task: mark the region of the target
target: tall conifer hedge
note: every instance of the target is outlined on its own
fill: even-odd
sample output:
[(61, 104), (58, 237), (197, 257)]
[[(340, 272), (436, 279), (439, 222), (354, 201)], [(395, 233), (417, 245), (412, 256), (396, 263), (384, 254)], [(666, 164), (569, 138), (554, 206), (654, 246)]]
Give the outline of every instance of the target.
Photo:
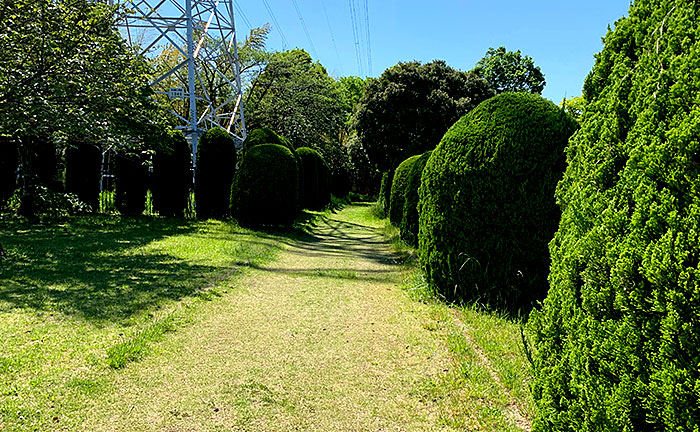
[(66, 164), (65, 175), (65, 189), (67, 193), (75, 193), (81, 201), (90, 206), (93, 211), (99, 210), (100, 179), (101, 175), (102, 151), (100, 147), (94, 144), (88, 143), (78, 143), (66, 149), (65, 160)]
[(225, 218), (229, 213), (231, 185), (234, 176), (236, 164), (236, 153), (235, 144), (231, 136), (224, 130), (220, 128), (213, 128), (204, 133), (200, 138), (197, 149), (197, 161), (195, 181), (195, 193), (197, 217), (201, 219), (216, 218)]
[(17, 171), (19, 160), (18, 150), (16, 142), (7, 137), (0, 136), (0, 208), (4, 206), (7, 201), (13, 194), (17, 186)]
[(190, 146), (181, 132), (172, 131), (164, 137), (168, 141), (156, 151), (153, 160), (153, 183), (152, 188), (154, 209), (162, 216), (173, 217), (182, 217), (187, 208), (192, 180), (191, 166), (192, 162)]
[(528, 324), (535, 375), (533, 388), (537, 409), (534, 431), (699, 431), (700, 423), (700, 6), (694, 1), (638, 0), (630, 8), (629, 17), (620, 19), (604, 39), (604, 47), (584, 85), (585, 106), (581, 129), (571, 140), (567, 151), (568, 167), (555, 195), (563, 210), (561, 224), (550, 246), (552, 261), (549, 294), (540, 311), (533, 313)]

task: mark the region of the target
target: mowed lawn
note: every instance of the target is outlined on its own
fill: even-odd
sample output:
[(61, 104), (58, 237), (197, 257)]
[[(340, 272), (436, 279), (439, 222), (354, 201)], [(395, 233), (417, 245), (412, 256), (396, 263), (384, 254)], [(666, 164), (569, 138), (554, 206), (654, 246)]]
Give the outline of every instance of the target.
[[(413, 260), (392, 250), (385, 221), (373, 219), (369, 206), (349, 206), (336, 214), (327, 214), (311, 232), (266, 233), (247, 230), (230, 223), (105, 216), (77, 217), (61, 223), (31, 224), (1, 219), (0, 236), (9, 258), (0, 263), (0, 431), (13, 430), (384, 430), (527, 430), (533, 407), (528, 389), (529, 372), (517, 323), (495, 315), (448, 306), (434, 299), (422, 282)], [(233, 356), (232, 344), (243, 350)]]

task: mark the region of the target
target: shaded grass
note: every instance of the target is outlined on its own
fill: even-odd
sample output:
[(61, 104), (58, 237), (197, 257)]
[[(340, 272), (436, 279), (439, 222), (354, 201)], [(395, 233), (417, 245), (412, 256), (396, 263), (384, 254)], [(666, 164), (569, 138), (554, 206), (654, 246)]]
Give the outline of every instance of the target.
[(285, 238), (282, 234), (252, 232), (226, 222), (143, 217), (129, 218), (102, 215), (77, 217), (61, 222), (35, 224), (3, 215), (0, 226), (0, 238), (9, 258), (0, 262), (0, 421), (0, 430), (51, 430), (65, 427), (69, 417), (74, 429), (80, 420), (71, 415), (89, 400), (111, 390), (111, 369), (122, 367), (154, 351), (165, 334), (189, 322), (192, 313), (189, 306), (217, 298), (223, 284), (234, 276), (233, 270), (269, 262), (276, 254)]

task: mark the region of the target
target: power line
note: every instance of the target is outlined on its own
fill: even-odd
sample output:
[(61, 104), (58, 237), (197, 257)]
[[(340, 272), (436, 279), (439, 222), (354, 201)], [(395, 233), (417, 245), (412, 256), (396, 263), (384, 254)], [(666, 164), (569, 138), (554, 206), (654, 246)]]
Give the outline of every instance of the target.
[(248, 19), (241, 7), (239, 6), (239, 2), (236, 1), (235, 3), (234, 1), (234, 5), (239, 14), (248, 27), (249, 29), (253, 29), (253, 27), (251, 23)]
[(369, 75), (372, 75), (372, 62), (371, 41), (370, 30), (369, 13), (368, 0), (364, 0), (365, 23), (366, 29), (366, 37), (367, 51), (368, 61)]
[(298, 4), (297, 0), (292, 0), (295, 9), (301, 24), (304, 32), (309, 43), (314, 57), (318, 58), (314, 45), (309, 32)]
[(287, 50), (288, 44), (287, 40), (283, 32), (281, 27), (274, 14), (273, 11), (268, 2), (268, 0), (263, 0), (263, 2), (275, 26), (279, 31), (282, 41), (284, 50)]
[(324, 13), (329, 30), (336, 55), (338, 60), (338, 64), (342, 75), (344, 75), (344, 73), (342, 65), (342, 61), (340, 57), (338, 48), (335, 40), (334, 35), (330, 21), (325, 4), (325, 0), (321, 0), (322, 5), (323, 7)]
[(361, 48), (359, 39), (358, 34), (359, 32), (358, 27), (358, 23), (355, 6), (354, 0), (349, 0), (351, 20), (353, 31), (353, 36), (355, 45), (356, 57), (358, 68), (359, 76), (363, 75)]

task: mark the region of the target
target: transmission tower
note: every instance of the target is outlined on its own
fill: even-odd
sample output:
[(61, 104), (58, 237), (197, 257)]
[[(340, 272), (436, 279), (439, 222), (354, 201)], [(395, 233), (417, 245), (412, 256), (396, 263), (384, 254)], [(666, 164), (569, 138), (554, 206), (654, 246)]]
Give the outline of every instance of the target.
[(232, 135), (237, 147), (242, 147), (246, 134), (236, 30), (234, 23), (234, 0), (105, 0), (111, 4), (120, 6), (118, 24), (129, 43), (144, 55), (155, 60), (160, 69), (151, 84), (159, 98), (167, 101), (170, 111), (180, 122), (178, 129), (182, 130), (192, 147), (193, 161), (195, 167), (198, 138), (205, 130), (220, 126)]

